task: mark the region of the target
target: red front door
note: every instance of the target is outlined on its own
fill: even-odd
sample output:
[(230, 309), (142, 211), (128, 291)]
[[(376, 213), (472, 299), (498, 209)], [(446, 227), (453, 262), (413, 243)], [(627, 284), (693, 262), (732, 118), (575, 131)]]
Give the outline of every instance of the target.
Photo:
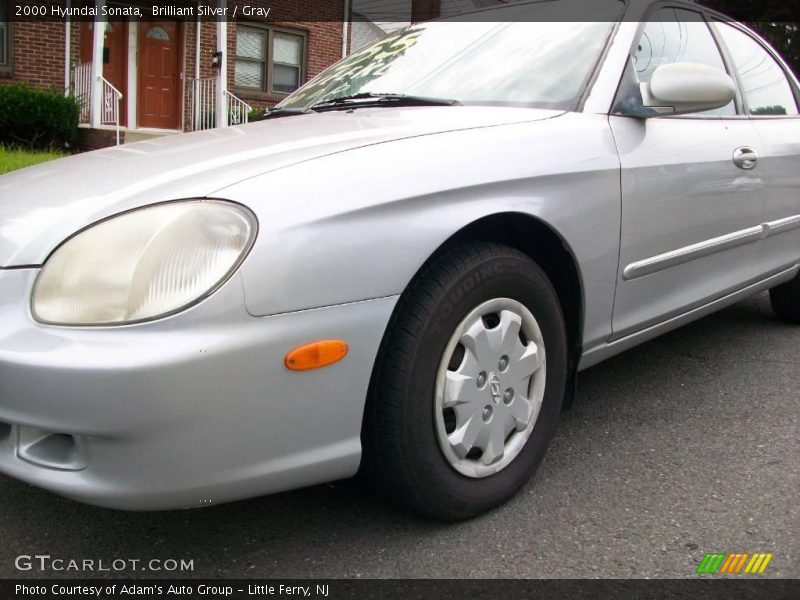
[(166, 21), (164, 22), (143, 22), (139, 23), (138, 106), (138, 127), (178, 129), (180, 125), (180, 54), (181, 42), (178, 22)]

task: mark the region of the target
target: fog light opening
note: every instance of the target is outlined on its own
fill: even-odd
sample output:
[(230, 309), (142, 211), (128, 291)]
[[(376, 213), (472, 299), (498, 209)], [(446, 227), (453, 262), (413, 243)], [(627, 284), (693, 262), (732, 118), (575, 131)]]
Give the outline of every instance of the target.
[(84, 446), (74, 435), (59, 433), (53, 433), (26, 427), (20, 427), (17, 453), (19, 458), (28, 462), (45, 467), (66, 470), (80, 470), (86, 468), (88, 461)]

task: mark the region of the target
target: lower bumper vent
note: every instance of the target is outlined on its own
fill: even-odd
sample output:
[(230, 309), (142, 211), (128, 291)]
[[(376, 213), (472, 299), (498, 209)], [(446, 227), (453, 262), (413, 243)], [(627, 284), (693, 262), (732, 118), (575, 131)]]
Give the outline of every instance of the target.
[(64, 470), (80, 470), (86, 468), (88, 464), (88, 454), (84, 445), (79, 438), (68, 434), (54, 433), (32, 428), (20, 426), (17, 450), (17, 454), (20, 459), (40, 466)]

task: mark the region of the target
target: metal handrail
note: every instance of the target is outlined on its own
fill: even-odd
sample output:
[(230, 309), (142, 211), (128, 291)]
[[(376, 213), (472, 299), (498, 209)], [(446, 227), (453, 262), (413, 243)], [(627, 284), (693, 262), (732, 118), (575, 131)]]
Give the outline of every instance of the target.
[(249, 119), (249, 114), (252, 109), (251, 105), (250, 105), (239, 98), (229, 91), (225, 89), (226, 107), (226, 112), (229, 126), (243, 124), (247, 124)]
[(101, 124), (114, 124), (116, 131), (116, 144), (120, 145), (120, 125), (119, 121), (120, 115), (120, 104), (123, 97), (123, 93), (101, 75), (100, 80), (102, 84), (102, 96), (103, 102), (101, 116)]

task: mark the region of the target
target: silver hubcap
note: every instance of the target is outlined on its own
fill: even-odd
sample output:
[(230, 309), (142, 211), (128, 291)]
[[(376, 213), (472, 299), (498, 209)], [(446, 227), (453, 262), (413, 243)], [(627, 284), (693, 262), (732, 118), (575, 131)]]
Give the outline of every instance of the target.
[(435, 403), (435, 418), (438, 441), (444, 455), (453, 468), (465, 476), (476, 478), (487, 477), (505, 468), (520, 452), (530, 436), (538, 416), (545, 390), (545, 349), (540, 327), (532, 314), (522, 303), (506, 298), (499, 298), (483, 303), (468, 314), (455, 329), (444, 352), (437, 375)]

